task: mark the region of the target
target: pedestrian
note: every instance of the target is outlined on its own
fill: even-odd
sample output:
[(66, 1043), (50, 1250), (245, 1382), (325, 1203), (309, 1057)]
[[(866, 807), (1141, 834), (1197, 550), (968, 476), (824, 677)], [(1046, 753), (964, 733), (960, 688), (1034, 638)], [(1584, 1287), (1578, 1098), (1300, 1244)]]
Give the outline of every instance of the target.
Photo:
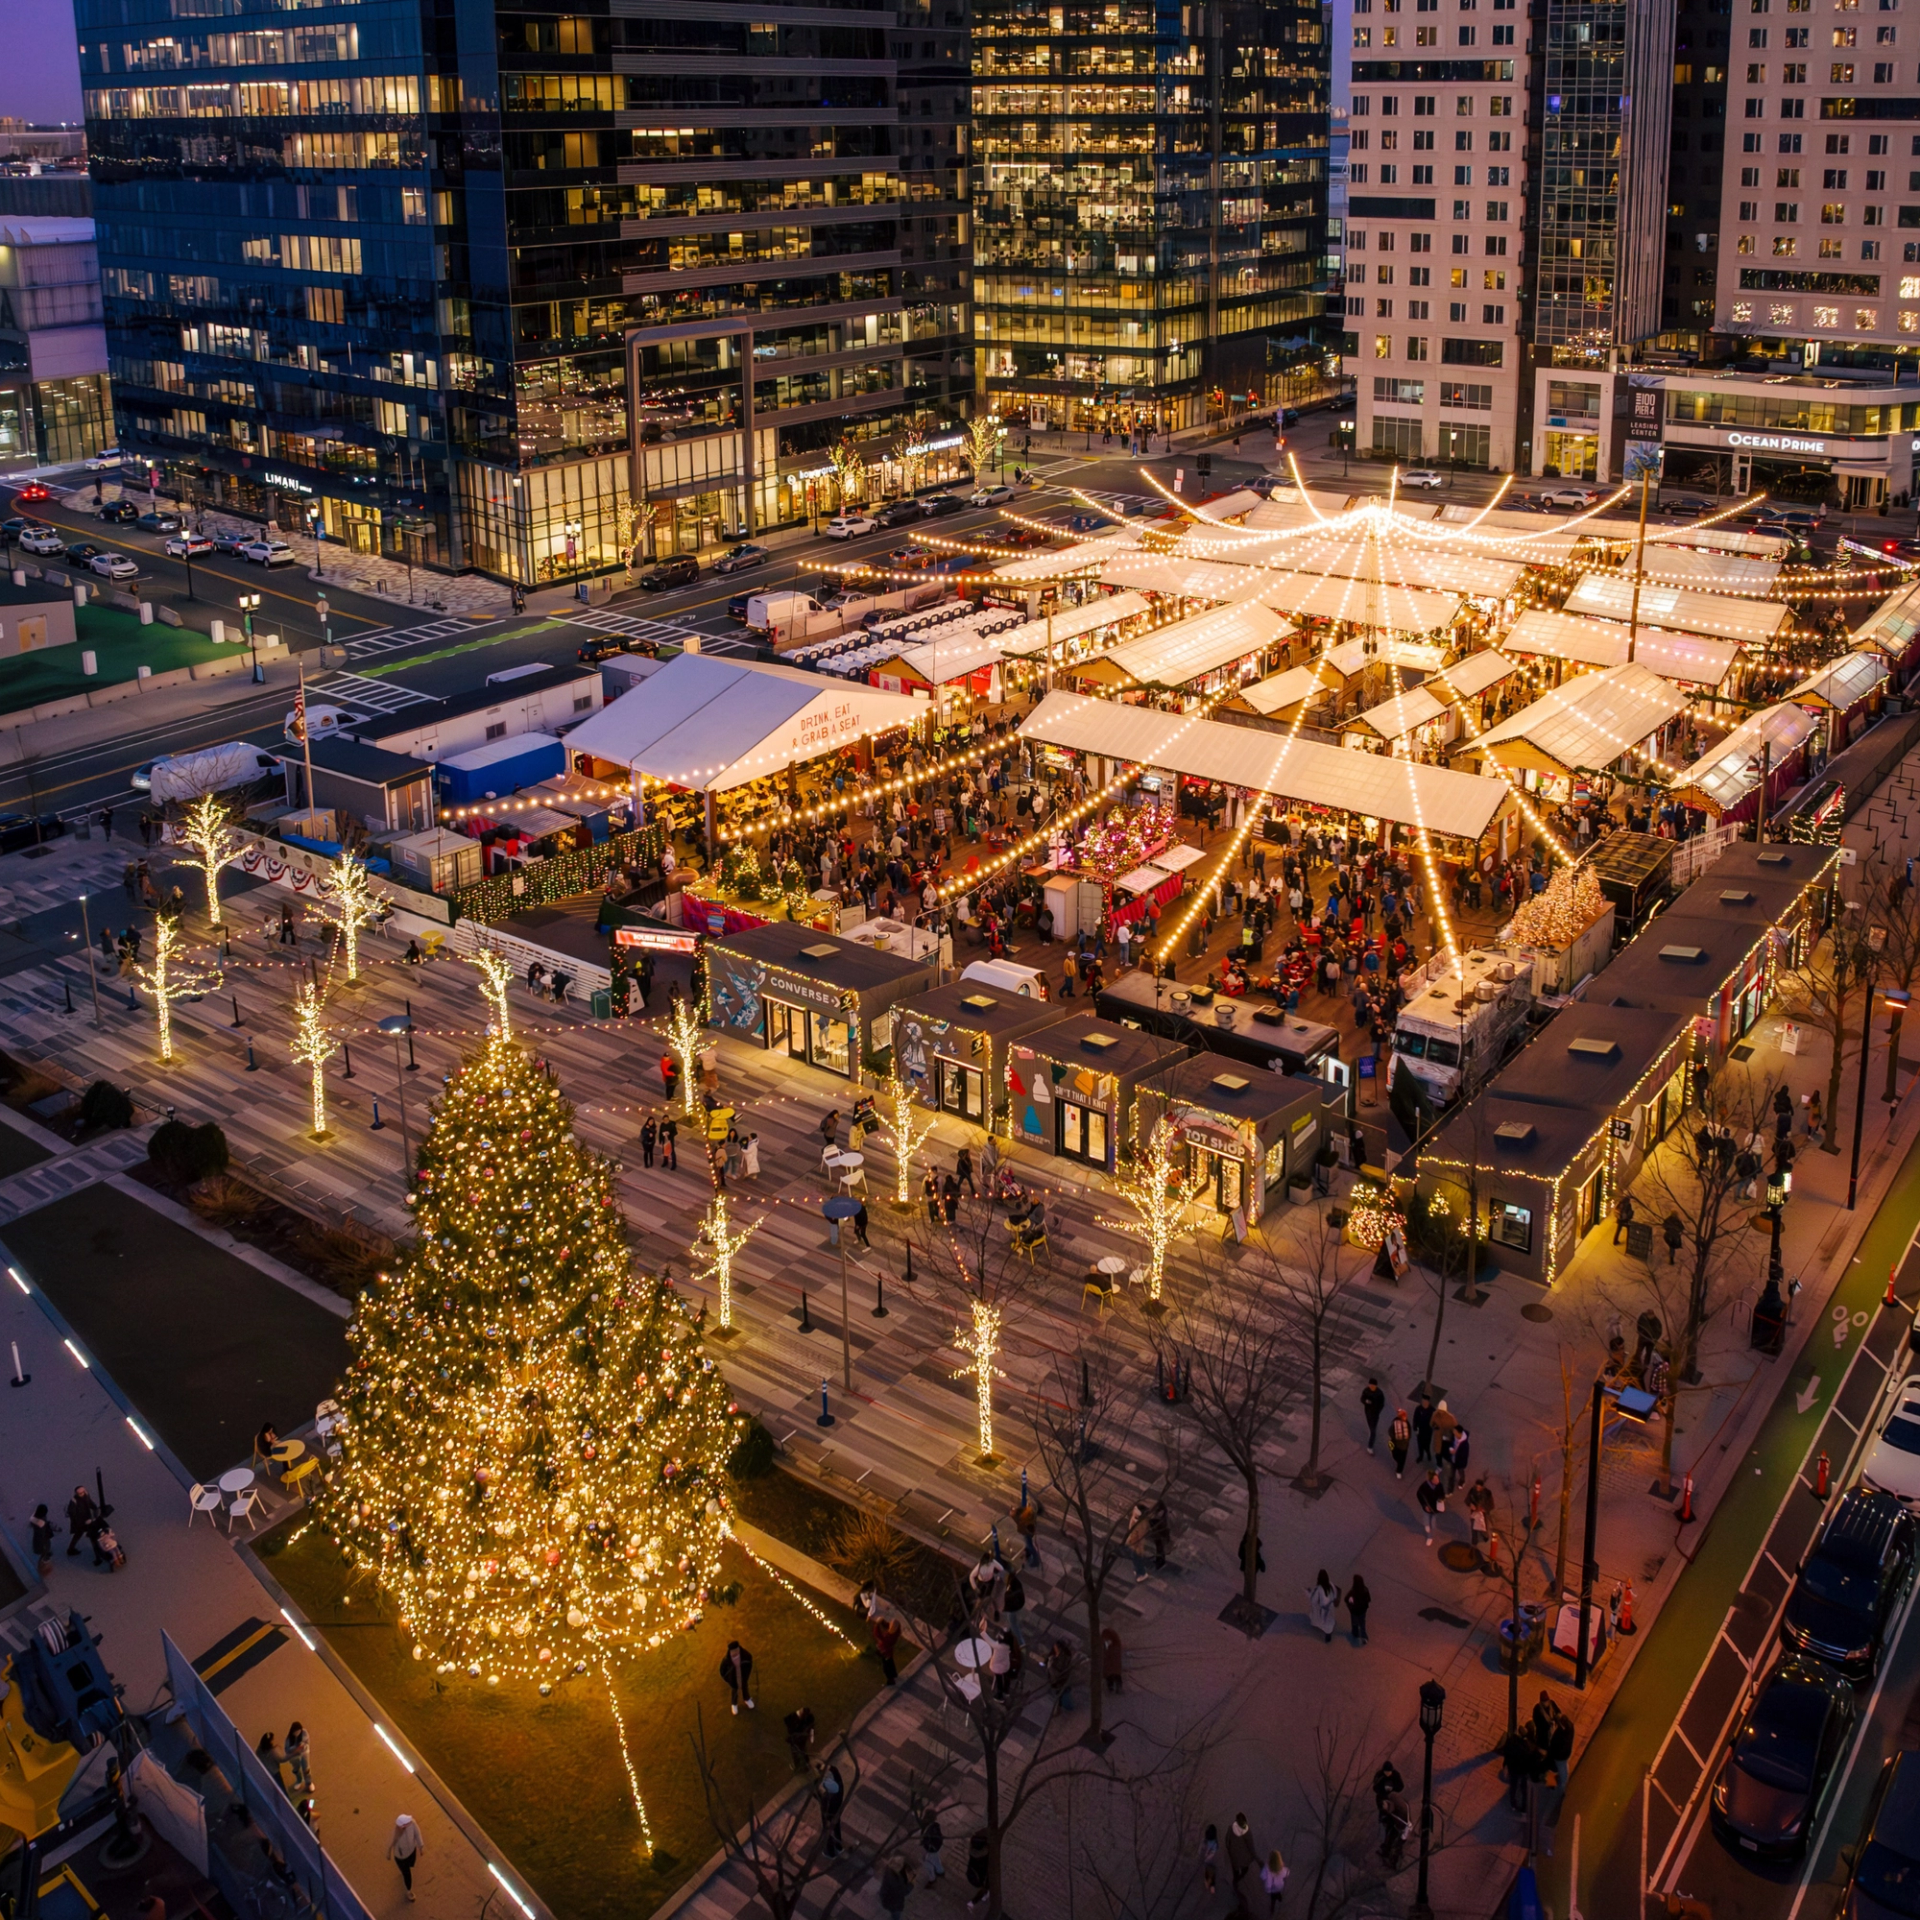
[(1361, 1397), (1361, 1402), (1368, 1429), (1367, 1451), (1371, 1454), (1375, 1451), (1378, 1421), (1385, 1406), (1385, 1397), (1376, 1379), (1370, 1377)]
[(1123, 1689), (1123, 1673), (1124, 1651), (1122, 1642), (1115, 1628), (1108, 1626), (1103, 1628), (1100, 1635), (1101, 1649), (1102, 1677), (1106, 1692), (1118, 1695)]
[(1147, 1515), (1148, 1530), (1153, 1546), (1155, 1571), (1166, 1568), (1170, 1544), (1170, 1515), (1165, 1500), (1157, 1497), (1150, 1506)]
[(1143, 1576), (1146, 1571), (1146, 1555), (1150, 1542), (1145, 1505), (1136, 1501), (1129, 1512), (1126, 1536), (1126, 1545), (1137, 1577)]
[(1546, 1759), (1553, 1772), (1556, 1791), (1564, 1792), (1569, 1780), (1571, 1757), (1575, 1741), (1575, 1727), (1572, 1719), (1553, 1703), (1549, 1702), (1552, 1724), (1546, 1747)]
[(816, 1718), (809, 1704), (790, 1710), (784, 1717), (783, 1723), (794, 1771), (799, 1772), (806, 1771), (809, 1765), (809, 1753), (814, 1741), (816, 1729)]
[(1631, 1195), (1623, 1191), (1619, 1197), (1616, 1209), (1616, 1226), (1613, 1244), (1618, 1245), (1624, 1231), (1634, 1223), (1635, 1209)]
[(285, 1743), (285, 1755), (296, 1789), (310, 1792), (313, 1786), (310, 1766), (311, 1746), (310, 1739), (302, 1723), (296, 1721), (290, 1724)]
[(881, 1662), (884, 1678), (890, 1687), (897, 1683), (896, 1647), (901, 1635), (901, 1625), (890, 1615), (879, 1615), (873, 1619), (871, 1629), (873, 1641)]
[(977, 1830), (970, 1836), (965, 1871), (966, 1883), (975, 1891), (965, 1904), (970, 1913), (987, 1900), (989, 1888), (990, 1855), (988, 1834), (983, 1830)]
[(659, 1132), (662, 1168), (666, 1170), (677, 1170), (677, 1138), (678, 1124), (670, 1109), (662, 1119)]
[(1464, 1482), (1470, 1466), (1471, 1440), (1469, 1431), (1463, 1424), (1454, 1437), (1452, 1456), (1453, 1479), (1449, 1489)]
[(1442, 1435), (1457, 1436), (1460, 1423), (1449, 1407), (1446, 1398), (1442, 1396), (1432, 1412), (1432, 1431), (1436, 1443)]
[(1447, 1490), (1451, 1491), (1454, 1484), (1453, 1473), (1453, 1462), (1455, 1439), (1453, 1432), (1439, 1432), (1436, 1438), (1434, 1450), (1434, 1463), (1440, 1471)]
[(1229, 1828), (1226, 1843), (1231, 1881), (1236, 1890), (1245, 1875), (1255, 1864), (1257, 1853), (1250, 1837), (1250, 1828), (1247, 1816), (1242, 1812), (1237, 1813)]
[(649, 1169), (654, 1166), (655, 1147), (659, 1129), (656, 1118), (649, 1113), (640, 1131), (640, 1142), (643, 1158), (643, 1167)]
[(1432, 1439), (1434, 1419), (1434, 1410), (1427, 1395), (1423, 1390), (1412, 1417), (1412, 1427), (1416, 1450), (1417, 1463), (1429, 1463), (1432, 1458)]
[(1030, 1497), (1012, 1516), (1014, 1525), (1022, 1538), (1024, 1546), (1023, 1562), (1027, 1567), (1040, 1568), (1042, 1564), (1035, 1538), (1041, 1514), (1038, 1503)]
[(1309, 1616), (1314, 1627), (1322, 1632), (1325, 1643), (1331, 1643), (1337, 1618), (1338, 1590), (1331, 1585), (1325, 1568), (1318, 1571), (1316, 1582), (1307, 1594)]
[(1218, 1858), (1220, 1847), (1217, 1825), (1208, 1824), (1204, 1833), (1200, 1851), (1200, 1859), (1203, 1889), (1209, 1897), (1217, 1891)]
[(1411, 1427), (1405, 1408), (1399, 1407), (1396, 1411), (1389, 1428), (1389, 1445), (1395, 1468), (1396, 1480), (1403, 1478), (1404, 1470), (1411, 1441)]
[(386, 1855), (393, 1860), (403, 1881), (407, 1900), (412, 1903), (416, 1897), (413, 1886), (413, 1872), (423, 1849), (421, 1833), (412, 1816), (403, 1812), (397, 1816)]
[(679, 1066), (672, 1053), (663, 1053), (659, 1061), (659, 1070), (663, 1083), (663, 1095), (670, 1105), (674, 1097), (679, 1074)]
[(901, 1856), (888, 1862), (881, 1876), (878, 1898), (884, 1911), (897, 1920), (904, 1911), (907, 1899), (912, 1887), (905, 1857)]
[(818, 1130), (822, 1143), (822, 1151), (823, 1157), (838, 1151), (838, 1129), (839, 1115), (836, 1109), (829, 1112), (822, 1120)]
[(1430, 1468), (1428, 1475), (1416, 1488), (1416, 1499), (1422, 1514), (1426, 1544), (1433, 1545), (1433, 1530), (1435, 1516), (1445, 1511), (1445, 1495), (1437, 1468)]
[(1004, 1621), (1008, 1635), (1018, 1645), (1024, 1645), (1019, 1630), (1019, 1617), (1026, 1604), (1024, 1587), (1017, 1570), (1007, 1568), (1002, 1601)]
[(31, 1548), (40, 1578), (44, 1581), (51, 1574), (54, 1531), (45, 1502), (36, 1505), (30, 1525)]
[(948, 1172), (941, 1182), (941, 1200), (945, 1223), (949, 1228), (956, 1224), (959, 1201), (959, 1183), (954, 1173)]
[(1502, 1749), (1504, 1767), (1509, 1787), (1509, 1804), (1514, 1811), (1521, 1811), (1525, 1809), (1527, 1792), (1536, 1748), (1524, 1723), (1508, 1735)]
[(859, 1197), (856, 1214), (851, 1218), (854, 1230), (862, 1248), (870, 1250), (869, 1229), (869, 1216), (864, 1197)]
[(270, 1729), (263, 1733), (256, 1747), (255, 1754), (262, 1767), (271, 1775), (277, 1785), (285, 1786), (281, 1771), (285, 1757), (277, 1746), (274, 1733)]
[(930, 1167), (923, 1176), (922, 1191), (930, 1226), (937, 1229), (941, 1223), (938, 1178)]
[(1350, 1636), (1355, 1647), (1368, 1644), (1367, 1617), (1371, 1602), (1371, 1593), (1362, 1576), (1355, 1572), (1344, 1600), (1350, 1615)]
[(1007, 1571), (989, 1550), (968, 1576), (976, 1612), (983, 1626), (999, 1624), (1001, 1588)]
[(1266, 1862), (1260, 1870), (1261, 1885), (1269, 1895), (1269, 1915), (1278, 1914), (1289, 1875), (1289, 1871), (1278, 1848), (1271, 1849)]
[(976, 1187), (971, 1150), (963, 1145), (958, 1154), (955, 1166), (955, 1179), (966, 1186), (969, 1197), (977, 1199), (979, 1195)]
[(77, 1556), (81, 1539), (86, 1538), (93, 1547), (93, 1565), (104, 1564), (105, 1557), (100, 1548), (98, 1535), (102, 1520), (100, 1510), (84, 1485), (77, 1485), (66, 1509), (70, 1535), (67, 1557)]
[(1669, 1266), (1675, 1265), (1684, 1237), (1684, 1225), (1678, 1211), (1672, 1211), (1663, 1222), (1663, 1236), (1669, 1251)]
[(760, 1172), (758, 1138), (757, 1132), (750, 1132), (745, 1137), (742, 1150), (742, 1169), (744, 1177), (748, 1179), (757, 1178)]
[(930, 1806), (921, 1818), (919, 1841), (922, 1853), (922, 1869), (926, 1876), (925, 1883), (929, 1888), (944, 1876), (944, 1835), (936, 1812)]
[(1048, 1687), (1053, 1696), (1055, 1714), (1069, 1710), (1072, 1679), (1076, 1655), (1072, 1646), (1066, 1639), (1056, 1639), (1047, 1652), (1044, 1669)]
[(1469, 1521), (1471, 1544), (1477, 1556), (1484, 1558), (1487, 1546), (1493, 1502), (1491, 1490), (1485, 1485), (1484, 1475), (1467, 1493), (1465, 1500)]
[(743, 1701), (749, 1710), (756, 1708), (752, 1693), (753, 1655), (736, 1639), (731, 1639), (719, 1667), (720, 1677), (729, 1685), (732, 1714), (737, 1716)]
[(821, 1820), (823, 1840), (822, 1853), (824, 1858), (836, 1859), (844, 1849), (842, 1826), (845, 1798), (844, 1781), (836, 1765), (828, 1764), (817, 1786), (821, 1805)]

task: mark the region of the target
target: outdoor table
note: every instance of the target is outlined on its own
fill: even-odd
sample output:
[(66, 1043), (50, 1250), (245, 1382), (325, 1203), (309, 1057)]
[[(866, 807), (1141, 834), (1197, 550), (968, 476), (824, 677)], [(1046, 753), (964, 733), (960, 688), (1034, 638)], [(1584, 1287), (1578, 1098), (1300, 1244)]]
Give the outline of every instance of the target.
[(831, 1163), (845, 1173), (856, 1170), (864, 1166), (864, 1155), (858, 1151), (844, 1150), (836, 1156)]
[(284, 1467), (289, 1466), (299, 1459), (306, 1451), (305, 1442), (297, 1438), (289, 1438), (280, 1442), (272, 1451), (272, 1457)]
[(255, 1471), (250, 1467), (236, 1467), (222, 1474), (217, 1483), (220, 1489), (229, 1495), (235, 1495), (245, 1491), (255, 1481)]
[(985, 1638), (974, 1637), (957, 1643), (954, 1649), (954, 1657), (957, 1664), (963, 1668), (978, 1669), (990, 1666), (993, 1652), (993, 1643)]
[(1125, 1258), (1115, 1255), (1108, 1255), (1100, 1259), (1096, 1264), (1097, 1270), (1111, 1279), (1127, 1271), (1129, 1263)]

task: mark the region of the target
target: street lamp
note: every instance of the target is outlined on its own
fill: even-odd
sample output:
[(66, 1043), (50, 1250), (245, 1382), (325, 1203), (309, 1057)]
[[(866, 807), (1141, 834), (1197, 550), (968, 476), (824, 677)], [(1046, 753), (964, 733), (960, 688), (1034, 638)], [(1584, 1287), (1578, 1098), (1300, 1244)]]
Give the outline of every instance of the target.
[(575, 577), (575, 586), (577, 595), (579, 567), (577, 561), (584, 556), (580, 553), (580, 542), (584, 530), (582, 522), (576, 518), (565, 521), (566, 555), (570, 571)]
[(321, 509), (317, 502), (306, 507), (306, 515), (314, 547), (314, 571), (316, 580), (322, 577), (321, 532), (320, 526), (321, 516)]
[(243, 624), (246, 641), (253, 654), (251, 679), (256, 684), (264, 683), (264, 672), (259, 660), (254, 633), (254, 616), (261, 603), (261, 594), (257, 591), (239, 593), (237, 603), (243, 615)]
[(86, 946), (89, 966), (89, 976), (94, 1012), (94, 1024), (97, 1030), (102, 1026), (99, 1001), (97, 976), (87, 908), (87, 895), (83, 892), (79, 897), (83, 926), (83, 939)]
[(1424, 1760), (1420, 1831), (1420, 1847), (1417, 1888), (1408, 1920), (1435, 1920), (1428, 1893), (1429, 1862), (1433, 1817), (1432, 1802), (1433, 1750), (1436, 1737), (1441, 1728), (1447, 1690), (1436, 1681), (1430, 1680), (1420, 1686), (1419, 1726), (1424, 1738)]
[(1898, 1101), (1897, 1084), (1898, 1051), (1903, 1019), (1909, 1000), (1909, 995), (1904, 989), (1886, 988), (1880, 991), (1880, 1002), (1890, 1013), (1887, 1080), (1883, 1099), (1890, 1107)]
[(396, 1084), (403, 1141), (403, 1176), (410, 1181), (411, 1175), (411, 1159), (410, 1136), (405, 1098), (404, 1068), (400, 1056), (400, 1042), (403, 1035), (409, 1036), (409, 1049), (413, 1024), (407, 1013), (389, 1015), (378, 1022), (378, 1030), (392, 1038), (395, 1046), (396, 1068)]
[(1865, 937), (1866, 957), (1866, 987), (1862, 1014), (1861, 1057), (1857, 1079), (1856, 1104), (1850, 1162), (1847, 1210), (1852, 1211), (1856, 1204), (1866, 1104), (1866, 1089), (1872, 1018), (1876, 997), (1876, 975), (1878, 958), (1885, 945), (1887, 935), (1884, 927), (1876, 926), (1868, 929)]

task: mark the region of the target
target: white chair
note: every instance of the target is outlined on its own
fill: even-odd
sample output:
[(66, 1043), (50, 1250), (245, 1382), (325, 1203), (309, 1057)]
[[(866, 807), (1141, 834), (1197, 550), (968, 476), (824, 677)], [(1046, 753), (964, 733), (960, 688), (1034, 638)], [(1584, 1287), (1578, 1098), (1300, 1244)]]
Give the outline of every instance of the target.
[(223, 1496), (217, 1488), (211, 1488), (195, 1482), (190, 1489), (189, 1528), (194, 1516), (199, 1513), (207, 1513), (210, 1517), (219, 1511), (223, 1503)]
[(333, 1399), (324, 1399), (316, 1405), (315, 1413), (316, 1423), (338, 1422), (340, 1418), (340, 1408)]
[(1138, 1288), (1144, 1281), (1146, 1274), (1146, 1269), (1144, 1265), (1136, 1265), (1129, 1272), (1127, 1278), (1127, 1285)]
[(864, 1167), (849, 1170), (843, 1174), (841, 1184), (849, 1196), (857, 1192), (864, 1197), (867, 1192), (867, 1184)]
[(261, 1504), (260, 1494), (256, 1487), (249, 1486), (232, 1497), (229, 1509), (229, 1530), (231, 1534), (235, 1521), (244, 1514), (249, 1520), (250, 1531), (257, 1532), (257, 1513)]

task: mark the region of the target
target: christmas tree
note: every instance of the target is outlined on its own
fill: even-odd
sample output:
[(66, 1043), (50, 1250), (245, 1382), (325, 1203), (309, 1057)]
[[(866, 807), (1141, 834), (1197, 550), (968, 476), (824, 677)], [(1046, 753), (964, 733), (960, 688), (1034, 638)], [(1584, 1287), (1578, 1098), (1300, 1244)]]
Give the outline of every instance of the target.
[(718, 1575), (727, 1508), (722, 1467), (741, 1430), (689, 1313), (662, 1281), (634, 1273), (607, 1166), (573, 1136), (570, 1107), (525, 1053), (496, 1027), (482, 1051), (462, 1064), (438, 1102), (419, 1156), (413, 1205), (418, 1237), (363, 1300), (348, 1330), (352, 1359), (342, 1393), (345, 1459), (328, 1495), (327, 1519), (343, 1552), (378, 1581), (420, 1659), (478, 1678), (553, 1678), (652, 1645), (697, 1622)]

